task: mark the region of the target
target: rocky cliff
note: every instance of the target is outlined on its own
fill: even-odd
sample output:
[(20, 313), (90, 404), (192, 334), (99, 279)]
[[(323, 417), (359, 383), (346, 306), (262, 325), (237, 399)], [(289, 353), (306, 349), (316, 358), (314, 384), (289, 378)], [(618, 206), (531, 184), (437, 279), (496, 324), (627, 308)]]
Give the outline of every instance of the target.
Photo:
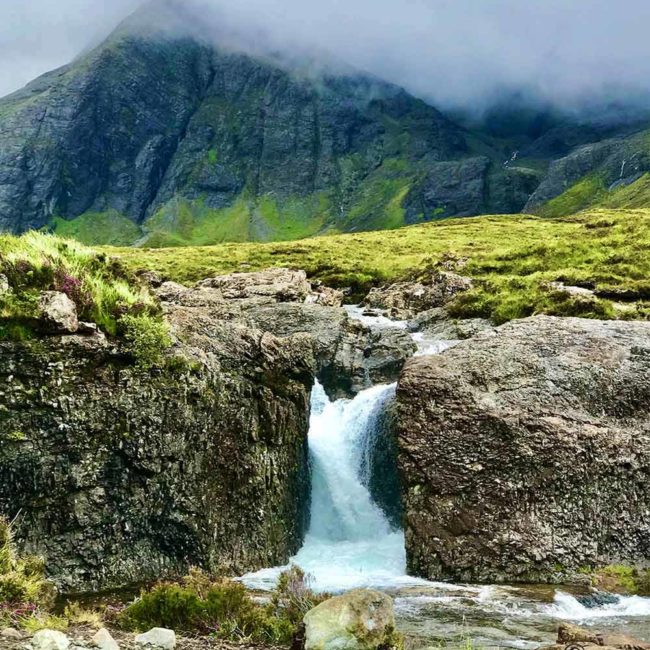
[(381, 379), (394, 381), (414, 347), (408, 336), (394, 337), (350, 321), (340, 304), (341, 294), (321, 287), (314, 291), (303, 272), (276, 270), (211, 278), (194, 289), (152, 278), (174, 342), (163, 363), (149, 370), (137, 366), (122, 343), (97, 332), (42, 337), (28, 342), (0, 342), (0, 513), (15, 520), (22, 548), (44, 557), (49, 574), (65, 590), (106, 589), (185, 572), (191, 566), (240, 572), (284, 563), (300, 547), (308, 516), (309, 475), (306, 440), (311, 387), (317, 373), (332, 394), (349, 394)]
[(650, 324), (536, 317), (482, 332), (439, 356), (415, 358), (407, 363), (398, 386), (398, 455), (403, 484), (405, 530), (409, 571), (426, 578), (484, 582), (559, 581), (583, 568), (614, 563), (646, 564), (650, 559), (650, 530), (648, 484), (650, 473)]

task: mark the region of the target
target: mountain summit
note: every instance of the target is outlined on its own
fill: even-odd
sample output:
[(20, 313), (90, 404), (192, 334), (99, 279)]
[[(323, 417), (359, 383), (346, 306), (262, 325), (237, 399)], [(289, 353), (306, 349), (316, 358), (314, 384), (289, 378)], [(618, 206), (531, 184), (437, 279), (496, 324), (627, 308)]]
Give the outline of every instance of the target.
[[(246, 54), (223, 38), (209, 38), (197, 15), (167, 0), (148, 4), (123, 23), (102, 45), (65, 67), (47, 74), (0, 102), (0, 230), (16, 232), (48, 226), (96, 243), (144, 243), (158, 245), (228, 241), (292, 239), (329, 230), (346, 231), (390, 228), (439, 217), (518, 212), (535, 196), (532, 207), (564, 191), (562, 169), (541, 186), (549, 154), (534, 154), (546, 161), (520, 159), (510, 140), (466, 129), (402, 89), (372, 77), (334, 67), (314, 71), (270, 54)], [(570, 176), (603, 163), (613, 151), (600, 147), (565, 172)], [(637, 180), (650, 165), (638, 158), (630, 164)]]

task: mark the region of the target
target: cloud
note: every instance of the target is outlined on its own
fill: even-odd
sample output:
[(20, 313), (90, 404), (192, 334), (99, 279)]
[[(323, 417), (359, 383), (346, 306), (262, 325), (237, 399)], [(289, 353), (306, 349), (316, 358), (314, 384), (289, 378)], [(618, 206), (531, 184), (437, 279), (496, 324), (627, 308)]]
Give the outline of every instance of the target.
[[(646, 35), (650, 19), (650, 2), (642, 0), (500, 0), (234, 0), (177, 0), (177, 4), (199, 15), (201, 24), (244, 49), (262, 47), (292, 53), (327, 51), (341, 61), (401, 85), (417, 95), (446, 108), (485, 106), (508, 91), (521, 91), (564, 108), (578, 108), (589, 102), (644, 96), (650, 91), (650, 41)], [(136, 5), (135, 0), (111, 0), (110, 10), (107, 1), (33, 0), (19, 8), (0, 8), (0, 51), (9, 52), (0, 69), (0, 94), (69, 59)]]

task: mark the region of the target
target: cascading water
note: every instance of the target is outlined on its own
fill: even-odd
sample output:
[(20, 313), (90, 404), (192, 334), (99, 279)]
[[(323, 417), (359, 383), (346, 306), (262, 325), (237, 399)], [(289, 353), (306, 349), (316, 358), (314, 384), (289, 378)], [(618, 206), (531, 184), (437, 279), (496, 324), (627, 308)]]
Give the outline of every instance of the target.
[[(322, 386), (317, 381), (312, 392), (310, 428), (308, 438), (312, 478), (310, 526), (302, 548), (292, 561), (312, 576), (314, 588), (321, 590), (339, 591), (359, 586), (390, 586), (403, 583), (406, 566), (403, 532), (392, 529), (387, 517), (373, 501), (368, 485), (368, 450), (373, 440), (372, 428), (378, 424), (379, 417), (395, 394), (395, 385), (379, 385), (361, 392), (352, 399), (329, 400)], [(245, 581), (252, 586), (266, 586), (276, 578), (278, 569), (271, 569), (247, 576)]]

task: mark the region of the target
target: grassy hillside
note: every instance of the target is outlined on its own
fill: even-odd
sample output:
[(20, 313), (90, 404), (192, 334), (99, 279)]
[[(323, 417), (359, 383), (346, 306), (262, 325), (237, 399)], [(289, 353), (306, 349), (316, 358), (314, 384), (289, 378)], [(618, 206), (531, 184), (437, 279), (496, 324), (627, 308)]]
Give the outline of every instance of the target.
[[(120, 255), (129, 267), (157, 270), (169, 279), (189, 283), (215, 274), (260, 269), (271, 266), (285, 266), (305, 269), (311, 277), (339, 287), (351, 287), (354, 294), (359, 295), (373, 285), (409, 277), (417, 277), (446, 261), (460, 261), (464, 266), (462, 272), (476, 280), (476, 288), (452, 305), (452, 312), (459, 317), (489, 316), (500, 322), (537, 313), (542, 313), (610, 318), (647, 318), (650, 314), (650, 210), (599, 210), (563, 218), (542, 218), (528, 215), (488, 216), (469, 219), (452, 219), (389, 231), (325, 236), (293, 242), (261, 244), (247, 243), (165, 249), (110, 248), (106, 250)], [(596, 289), (603, 297), (593, 300), (571, 297), (550, 287), (549, 283), (557, 281)]]

